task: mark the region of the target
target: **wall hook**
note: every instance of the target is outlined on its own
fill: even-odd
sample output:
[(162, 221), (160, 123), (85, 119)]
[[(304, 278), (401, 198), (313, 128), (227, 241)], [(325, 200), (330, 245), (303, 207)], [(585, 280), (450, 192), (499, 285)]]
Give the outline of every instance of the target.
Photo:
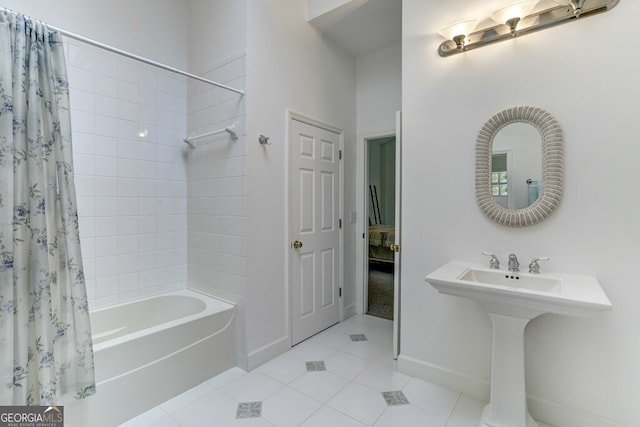
[(271, 142), (269, 142), (269, 137), (267, 137), (261, 134), (258, 138), (258, 142), (262, 145), (271, 145)]

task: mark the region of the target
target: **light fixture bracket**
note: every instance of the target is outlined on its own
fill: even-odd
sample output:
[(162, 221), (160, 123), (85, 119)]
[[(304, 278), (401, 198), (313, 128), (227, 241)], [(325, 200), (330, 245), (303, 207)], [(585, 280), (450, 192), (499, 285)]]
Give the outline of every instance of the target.
[(576, 17), (579, 17), (582, 13), (582, 9), (583, 5), (585, 2), (585, 0), (570, 0), (569, 4), (570, 4), (573, 9), (573, 12)]
[(446, 57), (475, 49), (490, 44), (528, 34), (547, 28), (566, 23), (608, 11), (617, 5), (620, 0), (567, 0), (567, 5), (558, 5), (532, 13), (515, 23), (518, 27), (501, 24), (479, 30), (467, 35), (463, 50), (454, 40), (448, 40), (439, 45), (438, 51), (440, 56)]

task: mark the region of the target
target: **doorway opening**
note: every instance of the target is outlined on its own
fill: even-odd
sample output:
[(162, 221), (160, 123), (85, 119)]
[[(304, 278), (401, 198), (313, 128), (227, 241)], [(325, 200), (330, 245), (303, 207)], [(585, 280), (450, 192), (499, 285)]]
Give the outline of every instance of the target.
[(395, 254), (393, 247), (396, 240), (396, 135), (367, 139), (366, 160), (367, 171), (366, 182), (366, 188), (368, 204), (368, 227), (367, 264), (365, 312), (369, 315), (394, 320), (394, 268)]

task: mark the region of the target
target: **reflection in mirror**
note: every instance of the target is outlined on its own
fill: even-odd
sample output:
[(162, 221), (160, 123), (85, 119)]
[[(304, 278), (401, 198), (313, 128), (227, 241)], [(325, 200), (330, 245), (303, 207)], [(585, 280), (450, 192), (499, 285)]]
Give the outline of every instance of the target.
[(478, 134), (476, 148), (476, 200), (481, 211), (492, 220), (503, 225), (515, 227), (531, 226), (547, 218), (559, 205), (563, 193), (564, 159), (564, 152), (562, 131), (558, 122), (547, 112), (539, 108), (523, 106), (509, 108), (496, 114), (487, 121)]
[(541, 134), (535, 127), (527, 123), (511, 123), (498, 131), (493, 140), (492, 149), (492, 165), (491, 186), (492, 196), (497, 203), (505, 208), (514, 210), (526, 208), (531, 205), (538, 199), (541, 181), (542, 163)]

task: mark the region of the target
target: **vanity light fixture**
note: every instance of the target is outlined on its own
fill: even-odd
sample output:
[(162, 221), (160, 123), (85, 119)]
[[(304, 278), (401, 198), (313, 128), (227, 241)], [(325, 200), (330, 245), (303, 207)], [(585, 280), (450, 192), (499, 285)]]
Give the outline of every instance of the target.
[(468, 34), (469, 34), (477, 27), (478, 21), (474, 19), (459, 21), (448, 26), (440, 31), (440, 35), (444, 37), (445, 39), (454, 41), (458, 50), (463, 50), (465, 45), (465, 40)]
[(440, 33), (446, 40), (439, 45), (438, 52), (440, 56), (445, 57), (471, 50), (482, 46), (533, 32), (593, 15), (608, 11), (617, 5), (620, 0), (524, 0), (506, 6), (494, 12), (490, 17), (497, 23), (488, 27), (474, 29), (471, 23), (477, 24), (477, 20), (460, 21), (443, 29)]

